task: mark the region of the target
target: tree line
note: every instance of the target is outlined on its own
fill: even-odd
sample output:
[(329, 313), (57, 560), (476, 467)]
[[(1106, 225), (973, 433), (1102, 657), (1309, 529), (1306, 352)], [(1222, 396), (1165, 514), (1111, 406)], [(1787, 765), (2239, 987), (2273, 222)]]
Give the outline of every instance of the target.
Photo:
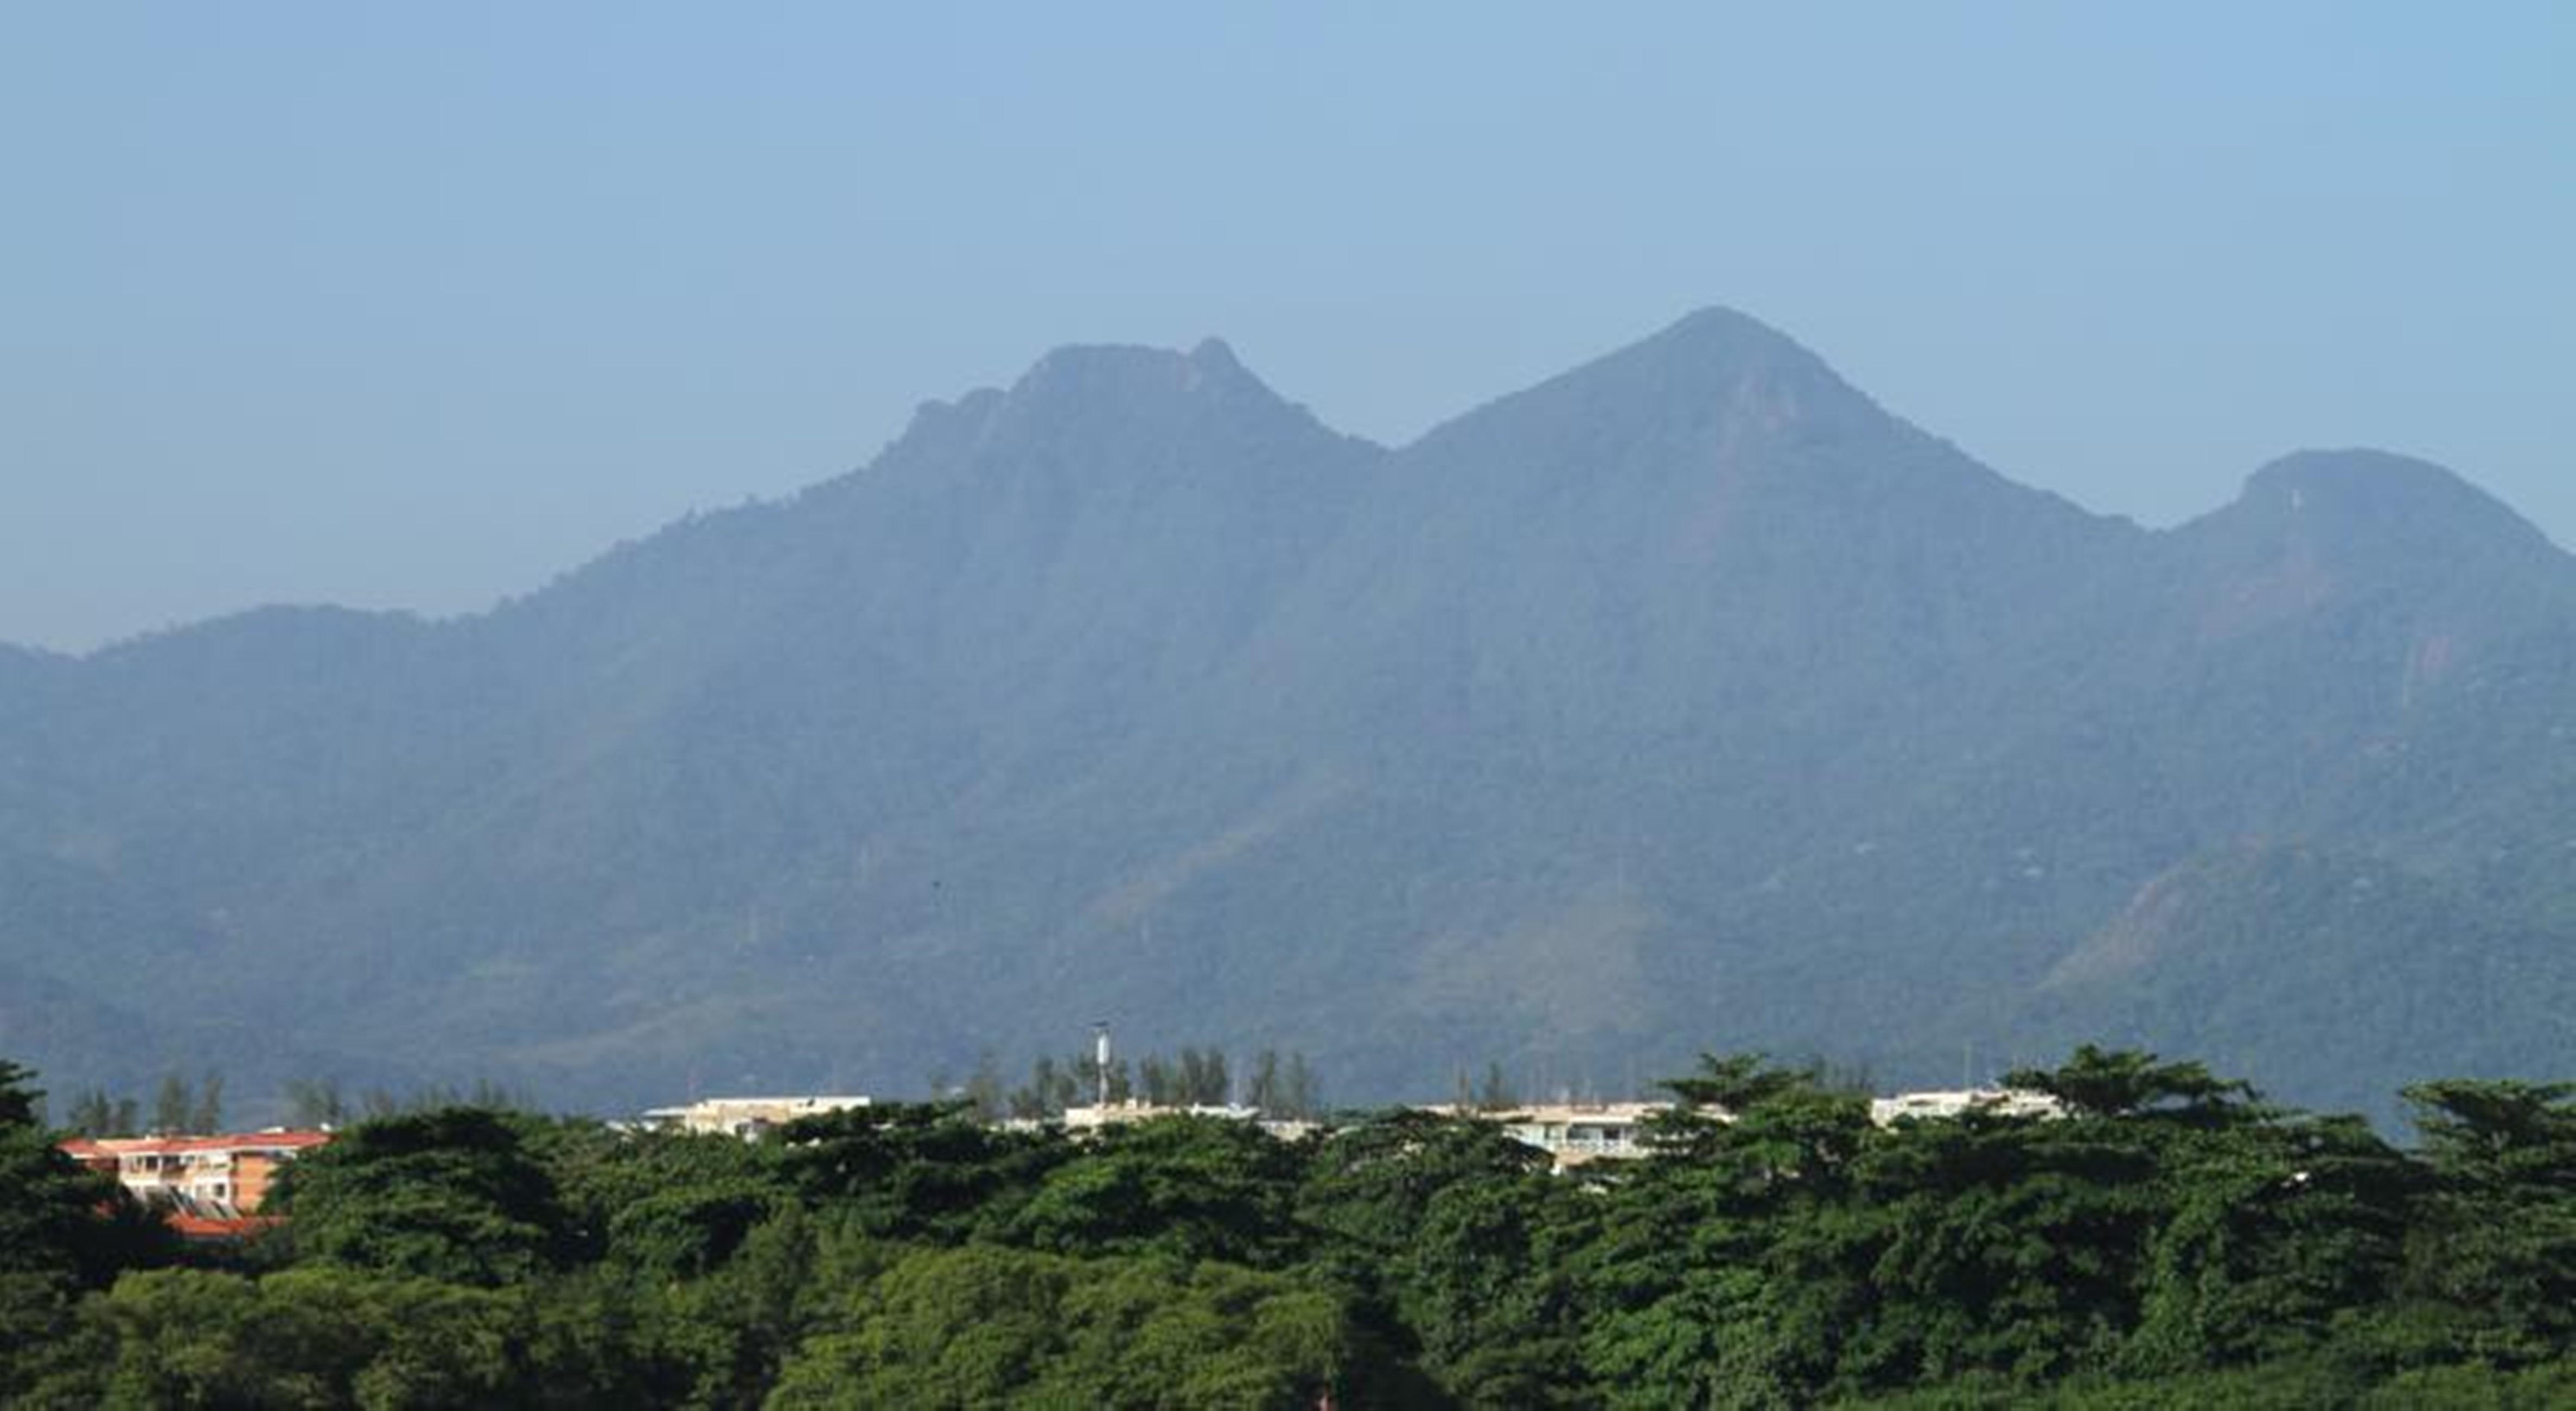
[[(172, 1134), (215, 1134), (223, 1131), (226, 1118), (224, 1077), (220, 1070), (208, 1069), (196, 1080), (177, 1070), (163, 1075), (147, 1108), (135, 1097), (94, 1086), (77, 1093), (63, 1111), (59, 1125), (70, 1135), (95, 1138), (120, 1138)], [(526, 1110), (535, 1106), (526, 1092), (485, 1078), (469, 1084), (432, 1083), (401, 1092), (377, 1085), (352, 1093), (335, 1078), (300, 1078), (286, 1081), (282, 1093), (289, 1125), (305, 1129), (335, 1128), (355, 1121), (452, 1106)]]
[(1319, 1406), (1669, 1407), (1674, 1406), (2546, 1406), (2576, 1402), (2576, 1084), (2450, 1079), (2407, 1088), (2418, 1139), (2400, 1148), (2356, 1118), (2283, 1110), (2197, 1064), (2090, 1048), (2010, 1081), (2056, 1098), (2058, 1116), (1969, 1115), (1874, 1126), (1864, 1100), (1816, 1069), (1716, 1056), (1667, 1085), (1677, 1104), (1652, 1124), (1651, 1156), (1563, 1173), (1483, 1120), (1408, 1110), (1356, 1113), (1293, 1141), (1223, 1117), (1163, 1117), (1075, 1139), (1052, 1125), (983, 1122), (968, 1101), (880, 1105), (805, 1119), (759, 1141), (623, 1131), (597, 1122), (457, 1105), (363, 1120), (288, 1169), (277, 1230), (241, 1248), (190, 1251), (58, 1151), (23, 1070), (0, 1066), (0, 1402), (16, 1405)]
[(70, 1134), (101, 1139), (171, 1133), (201, 1133), (219, 1131), (223, 1120), (224, 1079), (220, 1071), (210, 1069), (194, 1081), (181, 1071), (170, 1071), (160, 1080), (148, 1112), (132, 1095), (112, 1095), (103, 1087), (92, 1087), (75, 1096), (65, 1112), (62, 1125)]
[(1134, 1062), (1115, 1054), (1104, 1068), (1095, 1053), (1079, 1052), (1063, 1058), (1042, 1054), (1034, 1059), (1024, 1080), (1009, 1085), (990, 1050), (981, 1055), (973, 1072), (960, 1084), (939, 1073), (932, 1076), (932, 1091), (962, 1101), (983, 1120), (1047, 1121), (1062, 1117), (1068, 1108), (1090, 1104), (1104, 1097), (1113, 1105), (1138, 1101), (1161, 1108), (1246, 1106), (1262, 1119), (1311, 1122), (1325, 1113), (1321, 1081), (1301, 1051), (1260, 1050), (1240, 1078), (1223, 1047), (1184, 1046), (1172, 1058), (1149, 1052)]

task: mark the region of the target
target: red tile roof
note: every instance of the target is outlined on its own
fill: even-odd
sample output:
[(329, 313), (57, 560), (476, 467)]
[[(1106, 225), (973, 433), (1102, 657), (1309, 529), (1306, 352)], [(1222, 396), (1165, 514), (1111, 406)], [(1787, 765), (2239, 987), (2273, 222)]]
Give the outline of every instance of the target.
[(69, 1138), (60, 1144), (63, 1150), (77, 1158), (140, 1155), (167, 1155), (204, 1151), (300, 1151), (329, 1143), (333, 1134), (319, 1131), (278, 1131), (219, 1135), (172, 1135), (134, 1138)]

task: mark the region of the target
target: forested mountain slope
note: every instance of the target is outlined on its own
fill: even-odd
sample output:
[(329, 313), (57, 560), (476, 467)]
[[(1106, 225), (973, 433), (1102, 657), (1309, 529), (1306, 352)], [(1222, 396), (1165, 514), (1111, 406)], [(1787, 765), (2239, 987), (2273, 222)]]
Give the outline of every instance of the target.
[[(2014, 484), (1872, 403), (1801, 346), (1741, 315), (1712, 310), (1391, 450), (1336, 434), (1262, 385), (1225, 350), (1062, 349), (1010, 387), (929, 405), (873, 463), (787, 500), (690, 518), (485, 615), (443, 623), (315, 609), (259, 611), (73, 658), (0, 650), (0, 952), (13, 996), (42, 992), (179, 1035), (248, 1091), (295, 1071), (518, 1081), (555, 1101), (622, 1104), (696, 1087), (917, 1089), (931, 1072), (1061, 1047), (1101, 1016), (1155, 1042), (1301, 1047), (1346, 1097), (1437, 1090), (1453, 1066), (1501, 1059), (1526, 1084), (1615, 1090), (1710, 1046), (1825, 1052), (1898, 1082), (1956, 1076), (1963, 1047), (2002, 1059), (2094, 1033), (2233, 1060), (2307, 1101), (2358, 1101), (2418, 1072), (2576, 1071), (2576, 947), (2576, 564), (2509, 511), (2439, 467), (2370, 452), (2301, 453), (2257, 472), (2235, 504), (2156, 533)], [(0, 1003), (0, 1045), (72, 1086), (139, 1082), (168, 1058), (108, 1024), (33, 1023)], [(2234, 983), (2311, 1003), (2201, 1004)]]

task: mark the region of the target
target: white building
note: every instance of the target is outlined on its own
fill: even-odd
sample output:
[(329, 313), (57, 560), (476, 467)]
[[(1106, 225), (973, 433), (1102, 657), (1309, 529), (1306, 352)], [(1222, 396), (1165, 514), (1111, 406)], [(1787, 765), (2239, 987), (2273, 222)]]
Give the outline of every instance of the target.
[(2054, 1117), (2063, 1114), (2059, 1102), (2045, 1093), (2003, 1088), (1978, 1088), (1955, 1090), (1929, 1090), (1871, 1099), (1872, 1121), (1883, 1128), (1900, 1120), (1952, 1118), (1973, 1110), (2004, 1116)]
[(1513, 1139), (1548, 1153), (1560, 1172), (1596, 1159), (1641, 1157), (1649, 1153), (1643, 1130), (1646, 1119), (1671, 1107), (1665, 1102), (1529, 1104), (1491, 1110), (1452, 1104), (1428, 1106), (1424, 1110), (1446, 1116), (1464, 1116), (1495, 1122)]
[(1253, 1122), (1259, 1115), (1257, 1108), (1238, 1105), (1169, 1105), (1149, 1103), (1139, 1098), (1109, 1103), (1066, 1107), (1060, 1120), (1066, 1131), (1074, 1133), (1094, 1132), (1103, 1128), (1166, 1117), (1194, 1116)]
[(801, 1118), (871, 1106), (869, 1096), (827, 1095), (785, 1097), (737, 1097), (704, 1099), (684, 1106), (649, 1109), (643, 1114), (644, 1126), (652, 1130), (729, 1135), (748, 1140)]
[[(1560, 1173), (1595, 1159), (1644, 1157), (1652, 1151), (1644, 1132), (1648, 1118), (1673, 1106), (1662, 1101), (1586, 1104), (1534, 1104), (1494, 1110), (1440, 1104), (1422, 1109), (1444, 1115), (1476, 1117), (1498, 1123), (1513, 1139), (1549, 1153)], [(1870, 1117), (1882, 1128), (1900, 1121), (1951, 1118), (1973, 1110), (2014, 1117), (2053, 1117), (2062, 1115), (2062, 1105), (2046, 1094), (2016, 1089), (1981, 1088), (1922, 1091), (1870, 1099)], [(1732, 1120), (1728, 1113), (1702, 1108), (1701, 1115), (1723, 1122)]]

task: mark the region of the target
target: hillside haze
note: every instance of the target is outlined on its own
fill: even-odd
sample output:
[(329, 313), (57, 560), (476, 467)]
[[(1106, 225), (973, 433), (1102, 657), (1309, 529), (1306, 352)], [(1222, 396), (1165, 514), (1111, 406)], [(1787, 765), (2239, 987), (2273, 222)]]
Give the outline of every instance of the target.
[(1454, 1068), (1499, 1059), (1524, 1085), (1617, 1094), (1712, 1047), (1866, 1062), (1882, 1083), (1942, 1081), (2095, 1036), (2203, 1058), (2303, 1104), (2384, 1107), (2396, 1083), (2429, 1074), (2576, 1072), (2576, 560), (2450, 471), (2376, 451), (2301, 452), (2257, 471), (2232, 505), (2153, 533), (2016, 484), (1877, 406), (1804, 348), (1747, 317), (1716, 309), (1389, 450), (1335, 432), (1265, 386), (1226, 349), (1064, 348), (1007, 388), (928, 405), (873, 463), (784, 501), (689, 518), (484, 616), (442, 623), (323, 609), (268, 609), (69, 658), (0, 648), (0, 1051), (42, 1066), (56, 1091), (218, 1065), (242, 1094), (300, 1074), (382, 1083), (489, 1076), (600, 1107), (739, 1088), (916, 1091), (934, 1074), (1071, 1047), (1104, 1016), (1136, 1045), (1303, 1048), (1343, 1099), (1437, 1094)]

